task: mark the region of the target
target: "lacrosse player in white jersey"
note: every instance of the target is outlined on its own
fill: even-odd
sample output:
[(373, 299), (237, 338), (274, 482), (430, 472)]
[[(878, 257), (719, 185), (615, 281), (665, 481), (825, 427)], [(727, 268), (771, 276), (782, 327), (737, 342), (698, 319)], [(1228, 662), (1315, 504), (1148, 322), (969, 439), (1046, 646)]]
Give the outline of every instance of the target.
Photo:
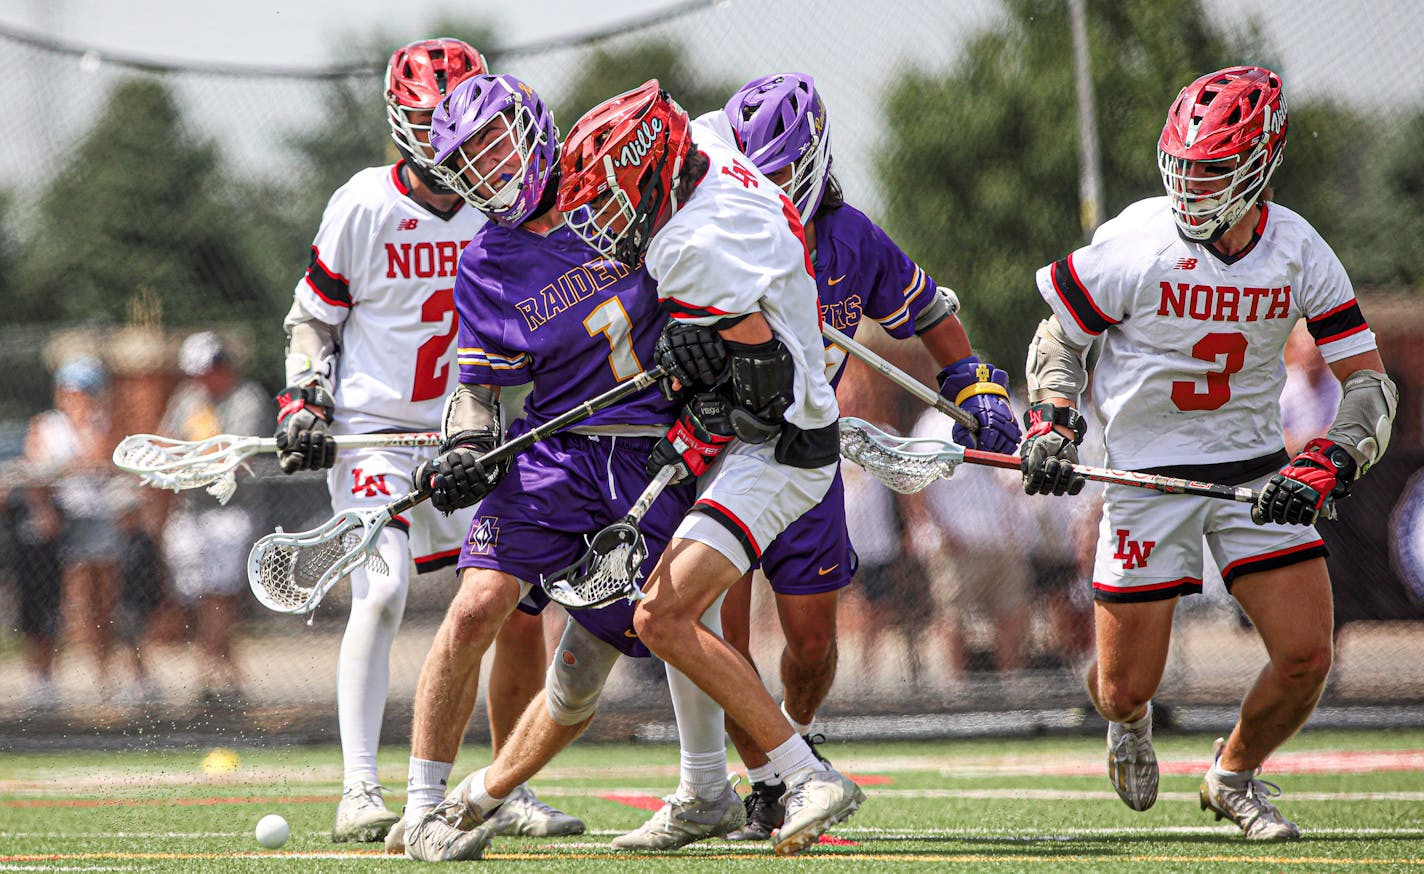
[[(1108, 721), (1108, 775), (1119, 796), (1134, 810), (1147, 810), (1157, 798), (1158, 770), (1151, 740), (1152, 699), (1163, 675), (1176, 600), (1202, 591), (1203, 543), (1264, 642), (1269, 659), (1242, 702), (1237, 724), (1217, 748), (1200, 790), (1201, 806), (1235, 822), (1250, 840), (1295, 839), (1301, 832), (1270, 802), (1280, 789), (1256, 777), (1264, 760), (1302, 726), (1315, 707), (1332, 662), (1332, 605), (1324, 546), (1313, 525), (1323, 509), (1348, 495), (1352, 482), (1378, 460), (1387, 447), (1398, 398), (1342, 264), (1318, 233), (1299, 215), (1270, 201), (1267, 185), (1286, 145), (1287, 113), (1279, 75), (1260, 67), (1231, 67), (1201, 77), (1182, 90), (1171, 107), (1158, 146), (1158, 164), (1167, 195), (1134, 203), (1098, 230), (1091, 244), (1037, 271), (1037, 287), (1054, 314), (1039, 326), (1028, 355), (1029, 431), (1021, 452), (1027, 493), (1077, 494), (1084, 482), (1060, 462), (1074, 462), (1085, 425), (1074, 408), (1087, 384), (1086, 351), (1095, 340), (1102, 343), (1092, 387), (1110, 466), (1260, 489), (1256, 505), (1107, 485), (1093, 579), (1097, 657), (1086, 678), (1093, 704)], [(1279, 402), (1285, 376), (1283, 350), (1292, 327), (1303, 318), (1321, 354), (1344, 388), (1334, 424), (1291, 459), (1285, 452)]]
[[(482, 56), (467, 43), (449, 38), (414, 42), (395, 51), (388, 65), (385, 92), (388, 120), (401, 159), (396, 164), (362, 170), (331, 197), (312, 247), (311, 263), (295, 291), (295, 302), (285, 321), (287, 387), (278, 398), (279, 459), (284, 472), (326, 468), (334, 511), (384, 505), (412, 489), (410, 472), (421, 459), (420, 450), (399, 448), (347, 450), (338, 457), (330, 434), (426, 431), (440, 428), (444, 401), (456, 378), (457, 317), (453, 293), (460, 252), (486, 219), (430, 175), (429, 117), (442, 96), (462, 80), (486, 72)], [(363, 569), (351, 573), (352, 608), (338, 658), (338, 714), (344, 761), (344, 788), (333, 828), (334, 841), (381, 841), (399, 816), (385, 807), (375, 759), (390, 677), (389, 654), (403, 614), (412, 562), (420, 573), (455, 565), (474, 510), (444, 516), (425, 503), (398, 517), (380, 534), (379, 549), (390, 574)], [(542, 685), (546, 654), (539, 617), (519, 615), (504, 625), (498, 639), (488, 703), (495, 750)], [(558, 813), (540, 805), (529, 817), (546, 817)]]
[(837, 470), (839, 441), (835, 395), (827, 381), (814, 273), (797, 207), (739, 150), (727, 115), (716, 111), (693, 121), (654, 80), (595, 107), (574, 126), (564, 145), (558, 205), (575, 231), (597, 250), (633, 268), (644, 263), (670, 321), (658, 345), (658, 361), (676, 377), (675, 388), (718, 392), (730, 406), (729, 427), (715, 436), (716, 458), (699, 483), (699, 495), (648, 580), (634, 615), (634, 629), (648, 649), (691, 679), (743, 726), (787, 784), (785, 820), (774, 845), (779, 855), (800, 852), (833, 824), (851, 815), (865, 798), (854, 783), (817, 758), (784, 716), (747, 660), (700, 620), (706, 610), (760, 558), (762, 549), (792, 522), (825, 498)]

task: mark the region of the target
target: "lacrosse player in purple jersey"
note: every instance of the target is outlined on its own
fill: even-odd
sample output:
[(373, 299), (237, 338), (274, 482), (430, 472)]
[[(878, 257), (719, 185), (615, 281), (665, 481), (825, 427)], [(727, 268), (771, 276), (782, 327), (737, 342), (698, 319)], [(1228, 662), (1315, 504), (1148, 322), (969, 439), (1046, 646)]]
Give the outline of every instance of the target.
[[(424, 452), (399, 448), (348, 450), (338, 453), (328, 435), (431, 430), (439, 425), (444, 398), (453, 382), (456, 317), (451, 291), (460, 248), (486, 220), (431, 176), (428, 134), (431, 111), (448, 90), (467, 77), (485, 72), (485, 61), (474, 48), (455, 38), (411, 42), (391, 54), (385, 81), (386, 115), (401, 161), (360, 171), (330, 198), (314, 240), (310, 266), (295, 288), (293, 305), (285, 320), (287, 389), (279, 396), (277, 439), (283, 472), (327, 469), (334, 510), (381, 506), (408, 490), (408, 473)], [(377, 776), (376, 756), (390, 676), (390, 651), (404, 612), (411, 562), (421, 573), (454, 564), (467, 527), (466, 518), (444, 516), (420, 505), (394, 520), (381, 534), (378, 547), (391, 572), (383, 575), (366, 568), (352, 572), (352, 605), (338, 660), (337, 703), (345, 776), (332, 834), (335, 841), (380, 841), (399, 817), (386, 808)], [(528, 617), (502, 628), (489, 710), (491, 732), (497, 747), (539, 685), (539, 671), (531, 666), (545, 657), (542, 623)]]
[[(590, 417), (573, 430), (541, 441), (508, 463), (486, 469), (477, 459), (504, 439), (527, 431), (642, 372), (666, 322), (648, 274), (599, 255), (565, 225), (554, 205), (558, 176), (558, 133), (548, 109), (529, 86), (512, 76), (479, 76), (462, 83), (436, 108), (433, 124), (436, 170), (447, 185), (493, 220), (476, 233), (460, 259), (454, 297), (460, 316), (458, 347), (459, 383), (445, 405), (443, 453), (419, 467), (413, 477), (446, 513), (480, 501), (460, 556), (461, 584), (424, 663), (416, 694), (407, 808), (386, 846), (426, 861), (478, 858), (511, 800), (524, 791), (521, 781), (485, 780), (506, 772), (477, 771), (446, 798), (446, 782), (476, 698), (481, 658), (500, 626), (517, 609), (537, 614), (548, 602), (538, 583), (551, 571), (572, 564), (586, 548), (585, 536), (620, 518), (650, 482), (647, 459), (677, 419), (679, 406), (652, 388)], [(590, 719), (607, 672), (619, 654), (648, 655), (632, 634), (631, 605), (574, 613), (545, 684), (498, 759), (528, 763), (569, 743)], [(739, 827), (743, 808), (727, 779), (722, 710), (683, 678), (669, 676), (680, 715), (691, 705), (701, 728), (694, 748), (710, 754), (683, 780), (687, 804), (664, 817), (675, 824), (661, 840), (638, 843), (641, 848), (667, 848)], [(694, 498), (694, 481), (686, 476), (657, 499), (640, 524), (654, 561)], [(531, 382), (522, 416), (505, 432), (499, 417), (500, 389)], [(695, 448), (684, 464), (698, 474), (707, 464)], [(565, 816), (568, 827), (548, 834), (582, 833), (583, 823)]]
[[(977, 441), (963, 426), (954, 425), (955, 441), (995, 452), (1014, 452), (1021, 434), (1007, 401), (1007, 374), (973, 355), (966, 332), (956, 315), (959, 303), (952, 290), (941, 288), (862, 212), (845, 203), (831, 169), (830, 135), (824, 103), (809, 74), (789, 73), (761, 77), (746, 84), (724, 106), (741, 148), (765, 175), (785, 189), (803, 219), (807, 245), (813, 261), (822, 319), (852, 337), (864, 317), (873, 318), (896, 339), (919, 338), (939, 366), (940, 393), (972, 413), (981, 425)], [(838, 471), (825, 500), (795, 521), (763, 551), (760, 565), (772, 587), (786, 643), (780, 662), (783, 713), (809, 744), (822, 737), (811, 732), (815, 715), (834, 681), (837, 663), (836, 614), (839, 591), (852, 583), (858, 562), (847, 531), (843, 482)], [(727, 729), (748, 770), (754, 791), (745, 798), (748, 824), (731, 839), (765, 841), (782, 822), (784, 785), (764, 754), (741, 727), (730, 721)], [(725, 638), (749, 658), (751, 579), (749, 572), (730, 591), (722, 611)], [(827, 343), (827, 379), (836, 387), (843, 370), (845, 352)]]

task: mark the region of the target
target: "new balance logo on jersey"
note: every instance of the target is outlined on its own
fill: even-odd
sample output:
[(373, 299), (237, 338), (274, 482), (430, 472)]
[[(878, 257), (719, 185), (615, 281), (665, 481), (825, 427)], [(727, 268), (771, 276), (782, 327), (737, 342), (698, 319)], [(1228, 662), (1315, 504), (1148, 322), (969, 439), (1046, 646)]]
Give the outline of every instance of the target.
[(419, 220), (415, 218), (409, 218), (399, 221), (397, 227), (397, 231), (409, 231), (414, 230), (418, 227)]
[(1217, 322), (1251, 322), (1259, 320), (1298, 318), (1291, 310), (1292, 288), (1288, 285), (1277, 288), (1216, 286), (1186, 282), (1174, 283), (1160, 281), (1160, 300), (1157, 315)]
[(1196, 258), (1185, 257), (1177, 259), (1172, 269), (1181, 270), (1193, 270), (1196, 268), (1198, 261)]
[(489, 517), (481, 516), (472, 527), (468, 538), (469, 554), (473, 555), (488, 554), (497, 544), (499, 529), (497, 522), (497, 517)]
[(1129, 539), (1131, 534), (1130, 530), (1122, 529), (1117, 529), (1118, 547), (1112, 558), (1123, 561), (1123, 570), (1129, 570), (1147, 566), (1150, 555), (1157, 541), (1139, 541)]
[(385, 473), (363, 476), (361, 468), (354, 468), (353, 473), (353, 481), (352, 494), (367, 497), (374, 497), (379, 494), (392, 495), (387, 485)]

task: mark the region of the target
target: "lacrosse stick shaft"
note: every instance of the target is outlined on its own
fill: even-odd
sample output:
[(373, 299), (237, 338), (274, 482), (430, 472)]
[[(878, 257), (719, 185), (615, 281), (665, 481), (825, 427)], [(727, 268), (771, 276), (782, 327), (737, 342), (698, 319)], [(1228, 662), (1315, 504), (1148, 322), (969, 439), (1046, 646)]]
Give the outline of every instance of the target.
[(630, 508), (623, 521), (635, 524), (642, 518), (677, 473), (677, 465), (673, 464), (661, 468), (643, 492)]
[(918, 399), (954, 420), (977, 436), (980, 424), (972, 415), (948, 399), (921, 383), (862, 344), (830, 325), (823, 322), (822, 329), (823, 337), (846, 350), (849, 354), (860, 360)]
[[(1071, 464), (1073, 471), (1088, 480), (1142, 488), (1170, 494), (1184, 494), (1223, 499), (1255, 504), (1260, 494), (1249, 488), (1196, 481), (1176, 477), (1113, 469), (1080, 464)], [(964, 460), (969, 463), (1017, 470), (1021, 469), (1021, 457), (965, 448)]]

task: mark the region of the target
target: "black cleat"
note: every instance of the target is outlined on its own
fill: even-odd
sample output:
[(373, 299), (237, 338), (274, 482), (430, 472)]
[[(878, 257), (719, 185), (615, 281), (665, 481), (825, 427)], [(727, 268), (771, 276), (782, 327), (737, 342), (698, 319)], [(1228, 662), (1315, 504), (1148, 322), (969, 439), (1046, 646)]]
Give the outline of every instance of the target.
[(746, 814), (746, 823), (744, 827), (727, 835), (727, 840), (740, 841), (765, 841), (770, 839), (774, 831), (783, 825), (785, 809), (781, 800), (786, 786), (782, 783), (771, 784), (757, 782), (752, 784), (752, 792), (743, 798)]

